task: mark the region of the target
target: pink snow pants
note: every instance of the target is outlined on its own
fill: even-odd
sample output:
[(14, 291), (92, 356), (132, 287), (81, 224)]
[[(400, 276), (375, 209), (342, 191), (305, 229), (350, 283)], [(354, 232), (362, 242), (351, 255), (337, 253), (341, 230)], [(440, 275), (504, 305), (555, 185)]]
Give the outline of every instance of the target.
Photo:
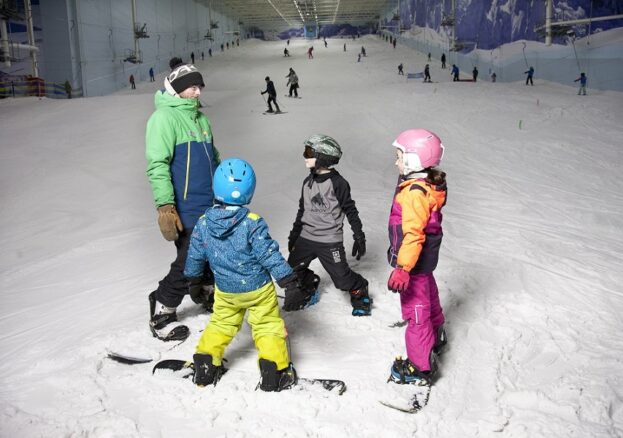
[(411, 362), (421, 371), (430, 371), (430, 354), (436, 341), (437, 330), (444, 322), (443, 312), (440, 304), (438, 290), (434, 277), (432, 273), (423, 274), (411, 274), (409, 285), (406, 291), (400, 294), (402, 315), (403, 320), (408, 320), (405, 337), (407, 355)]

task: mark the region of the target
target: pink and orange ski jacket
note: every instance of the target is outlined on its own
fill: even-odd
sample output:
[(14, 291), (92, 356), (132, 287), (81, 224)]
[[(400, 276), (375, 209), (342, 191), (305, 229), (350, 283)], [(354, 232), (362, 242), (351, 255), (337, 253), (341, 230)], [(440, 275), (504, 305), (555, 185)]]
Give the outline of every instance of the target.
[(437, 265), (440, 246), (443, 234), (441, 225), (442, 219), (441, 208), (445, 205), (447, 191), (445, 182), (437, 186), (426, 182), (424, 179), (400, 179), (392, 204), (388, 225), (390, 245), (388, 252), (388, 261), (392, 267), (401, 267), (412, 274), (433, 272)]

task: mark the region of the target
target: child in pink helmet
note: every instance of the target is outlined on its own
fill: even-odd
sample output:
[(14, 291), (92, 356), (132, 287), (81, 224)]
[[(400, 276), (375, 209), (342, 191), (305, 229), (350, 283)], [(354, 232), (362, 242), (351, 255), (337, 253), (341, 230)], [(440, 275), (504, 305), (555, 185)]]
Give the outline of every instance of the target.
[(402, 317), (408, 321), (405, 336), (407, 359), (397, 358), (392, 366), (390, 379), (397, 383), (411, 383), (421, 385), (432, 385), (437, 369), (436, 356), (447, 341), (443, 327), (444, 318), (433, 273), (438, 261), (439, 250), (442, 238), (442, 209), (446, 201), (446, 188), (445, 173), (436, 168), (442, 159), (444, 148), (438, 135), (424, 129), (411, 129), (401, 133), (393, 143), (397, 156), (396, 165), (401, 173), (393, 200), (389, 221), (390, 246), (388, 250), (388, 260), (393, 269), (388, 281), (388, 289), (400, 294)]

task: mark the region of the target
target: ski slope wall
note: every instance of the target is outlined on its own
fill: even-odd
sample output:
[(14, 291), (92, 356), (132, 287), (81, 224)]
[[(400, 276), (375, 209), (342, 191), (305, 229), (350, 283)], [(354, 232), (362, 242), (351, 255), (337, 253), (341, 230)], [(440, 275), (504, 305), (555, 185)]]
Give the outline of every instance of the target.
[[(492, 72), (496, 73), (498, 81), (509, 82), (525, 79), (525, 71), (532, 65), (535, 69), (535, 80), (542, 79), (568, 85), (584, 71), (589, 79), (588, 88), (623, 91), (623, 20), (611, 20), (571, 26), (574, 37), (562, 36), (554, 38), (554, 44), (546, 47), (542, 35), (534, 30), (544, 23), (545, 10), (544, 2), (530, 0), (494, 1), (456, 0), (454, 26), (443, 26), (442, 19), (452, 14), (449, 2), (437, 2), (430, 0), (407, 0), (387, 10), (381, 21), (382, 32), (397, 37), (400, 43), (432, 56), (438, 62), (442, 53), (446, 53), (448, 65), (457, 64), (462, 72), (470, 74), (475, 65), (478, 69), (481, 78), (486, 79)], [(613, 15), (623, 13), (623, 2), (610, 0), (595, 2), (588, 0), (554, 1), (553, 21), (572, 20)], [(455, 40), (459, 51), (449, 51)]]
[[(62, 83), (69, 78), (76, 89), (81, 83), (85, 96), (105, 95), (128, 86), (129, 77), (132, 73), (137, 81), (149, 79), (149, 70), (152, 66), (156, 74), (168, 70), (168, 60), (176, 55), (189, 63), (191, 51), (199, 60), (202, 50), (207, 58), (210, 47), (214, 54), (219, 53), (221, 44), (231, 44), (237, 37), (231, 32), (238, 29), (237, 21), (209, 8), (204, 4), (189, 0), (136, 0), (136, 22), (144, 26), (149, 38), (141, 38), (138, 43), (143, 63), (132, 63), (124, 61), (134, 49), (134, 36), (131, 1), (121, 2), (113, 0), (86, 1), (82, 0), (50, 0), (41, 3), (43, 35), (43, 53), (47, 61), (42, 75), (48, 81)], [(213, 41), (204, 38), (212, 22), (218, 22), (218, 28), (211, 30)]]
[(429, 29), (416, 31), (414, 35), (407, 32), (398, 37), (398, 42), (425, 54), (430, 53), (433, 62), (439, 63), (442, 52), (446, 54), (448, 69), (453, 64), (458, 65), (461, 73), (470, 75), (474, 65), (479, 69), (481, 80), (488, 80), (492, 72), (496, 73), (498, 82), (511, 82), (525, 79), (525, 71), (532, 65), (535, 69), (535, 80), (543, 79), (571, 86), (582, 71), (589, 77), (588, 87), (594, 89), (623, 91), (623, 28), (616, 28), (577, 40), (568, 45), (555, 44), (548, 46), (541, 42), (523, 40), (503, 45), (491, 50), (473, 50), (465, 53), (449, 51), (447, 43)]

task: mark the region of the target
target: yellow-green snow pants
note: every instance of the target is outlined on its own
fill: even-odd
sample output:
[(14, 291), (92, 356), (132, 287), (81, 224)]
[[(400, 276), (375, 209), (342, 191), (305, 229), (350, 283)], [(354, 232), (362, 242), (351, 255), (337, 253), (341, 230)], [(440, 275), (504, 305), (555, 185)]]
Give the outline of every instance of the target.
[(215, 288), (215, 299), (212, 316), (197, 345), (196, 352), (211, 355), (213, 364), (217, 366), (221, 364), (225, 349), (240, 329), (244, 320), (244, 314), (249, 310), (248, 321), (251, 327), (253, 339), (259, 354), (259, 358), (275, 362), (278, 370), (286, 368), (289, 364), (289, 356), (286, 343), (287, 334), (284, 322), (280, 315), (275, 288), (272, 281), (254, 291), (243, 293), (227, 293)]

